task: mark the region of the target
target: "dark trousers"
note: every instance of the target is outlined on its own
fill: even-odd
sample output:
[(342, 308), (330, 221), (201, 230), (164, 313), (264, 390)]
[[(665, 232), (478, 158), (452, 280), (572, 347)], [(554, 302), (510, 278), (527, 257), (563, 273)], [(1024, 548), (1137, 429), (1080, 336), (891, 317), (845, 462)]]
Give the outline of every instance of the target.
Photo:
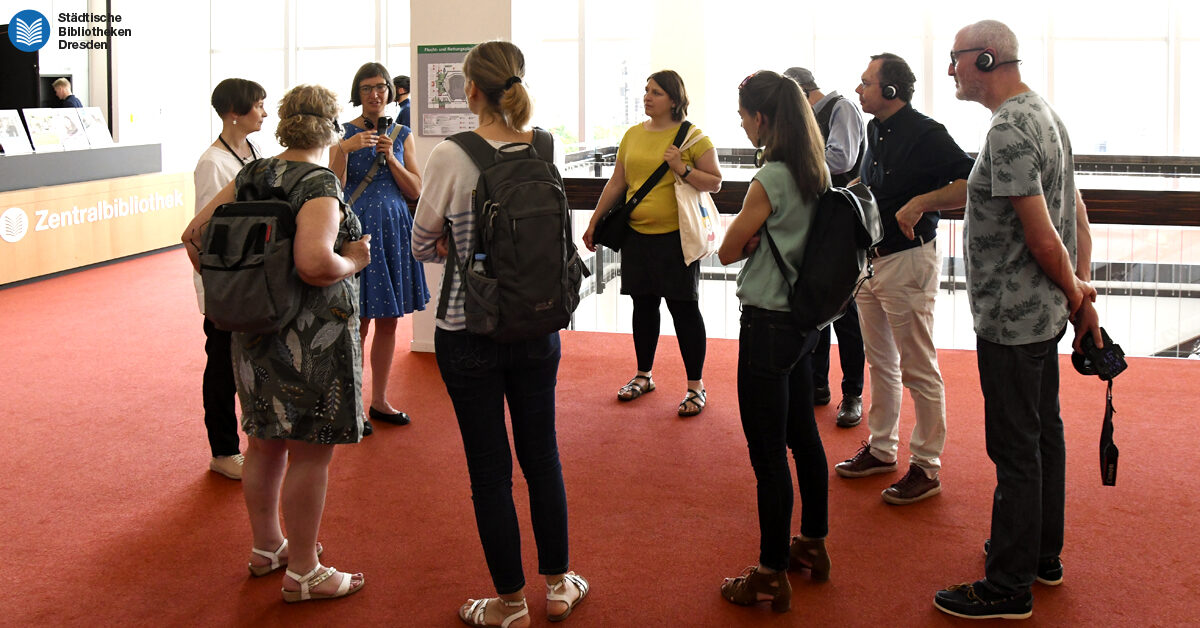
[(568, 571), (567, 504), (555, 433), (555, 390), (561, 343), (557, 332), (534, 340), (503, 344), (465, 331), (448, 331), (438, 328), (435, 332), (435, 349), (439, 369), (456, 412), (465, 451), (478, 530), (488, 566), (497, 594), (509, 594), (523, 589), (525, 582), (521, 561), (520, 534), (512, 492), (512, 456), (505, 424), (505, 400), (508, 404), (517, 459), (528, 486), (532, 526), (538, 551), (539, 573), (549, 575)]
[(757, 482), (757, 494), (760, 534), (760, 564), (782, 572), (788, 567), (791, 522), (793, 505), (793, 488), (787, 453), (790, 448), (795, 462), (802, 506), (800, 533), (809, 538), (824, 538), (828, 531), (828, 465), (815, 419), (812, 401), (811, 353), (817, 334), (800, 332), (792, 321), (791, 314), (742, 306), (737, 383), (741, 420)]
[[(666, 302), (672, 317), (688, 380), (702, 380), (704, 362), (706, 355), (706, 330), (697, 300), (679, 300), (667, 298)], [(633, 296), (632, 332), (639, 371), (651, 372), (653, 365), (660, 332), (660, 296)]]
[(238, 422), (235, 412), (236, 385), (234, 379), (231, 352), (231, 333), (217, 328), (205, 317), (203, 325), (206, 338), (205, 349), (207, 360), (203, 374), (202, 391), (205, 424), (211, 451), (213, 457), (235, 455), (240, 453), (239, 445)]
[(996, 467), (997, 486), (994, 492), (989, 553), (986, 563), (986, 579), (991, 586), (1003, 593), (1017, 593), (1029, 590), (1035, 580), (1039, 559), (1058, 557), (1064, 542), (1065, 447), (1063, 424), (1059, 411), (1059, 371), (1057, 345), (1062, 336), (1061, 331), (1055, 339), (1026, 345), (1005, 346), (977, 338), (977, 359), (985, 405), (986, 451)]
[(814, 388), (829, 388), (828, 374), (830, 363), (831, 330), (836, 331), (839, 347), (839, 360), (843, 376), (841, 382), (841, 391), (844, 396), (861, 396), (863, 391), (865, 359), (862, 336), (859, 325), (857, 305), (852, 298), (843, 316), (821, 331), (812, 355), (813, 383)]

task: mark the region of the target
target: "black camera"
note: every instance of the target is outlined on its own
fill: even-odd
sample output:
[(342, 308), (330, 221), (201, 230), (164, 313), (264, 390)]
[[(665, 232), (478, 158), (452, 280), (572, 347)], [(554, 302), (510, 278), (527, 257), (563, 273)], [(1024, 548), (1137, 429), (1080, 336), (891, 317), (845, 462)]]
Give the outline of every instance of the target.
[(1106, 381), (1110, 381), (1126, 369), (1128, 365), (1124, 357), (1124, 353), (1120, 346), (1114, 343), (1103, 328), (1100, 329), (1104, 347), (1096, 348), (1091, 334), (1086, 334), (1081, 340), (1081, 353), (1072, 353), (1071, 357), (1074, 368), (1082, 375), (1095, 375)]
[(1071, 353), (1072, 364), (1078, 373), (1085, 375), (1095, 375), (1108, 382), (1105, 413), (1099, 445), (1099, 454), (1102, 485), (1115, 487), (1119, 454), (1118, 448), (1113, 441), (1113, 416), (1115, 412), (1112, 401), (1112, 380), (1128, 367), (1122, 348), (1113, 342), (1105, 330), (1100, 328), (1101, 336), (1104, 346), (1097, 348), (1090, 333), (1086, 335), (1080, 340), (1081, 352)]

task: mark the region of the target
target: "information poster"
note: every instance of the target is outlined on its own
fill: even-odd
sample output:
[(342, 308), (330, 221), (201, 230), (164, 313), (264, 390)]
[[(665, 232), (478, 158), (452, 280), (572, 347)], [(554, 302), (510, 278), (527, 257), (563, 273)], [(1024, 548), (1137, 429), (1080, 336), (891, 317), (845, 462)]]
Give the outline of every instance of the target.
[(0, 147), (6, 155), (27, 154), (32, 152), (32, 147), (17, 110), (0, 110)]
[(475, 44), (418, 45), (418, 77), (421, 87), (416, 93), (424, 95), (420, 106), (420, 136), (445, 137), (459, 132), (474, 130), (478, 125), (478, 118), (469, 111), (466, 93), (466, 78), (462, 71), (463, 60)]

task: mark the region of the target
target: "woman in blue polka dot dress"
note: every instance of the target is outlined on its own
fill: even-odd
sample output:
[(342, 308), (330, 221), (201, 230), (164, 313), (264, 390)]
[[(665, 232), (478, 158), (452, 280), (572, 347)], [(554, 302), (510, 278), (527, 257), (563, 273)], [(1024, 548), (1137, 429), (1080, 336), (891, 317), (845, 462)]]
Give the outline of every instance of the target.
[(410, 245), (412, 218), (405, 197), (417, 198), (421, 191), (421, 175), (415, 159), (411, 129), (401, 126), (393, 142), (389, 135), (395, 127), (375, 128), (386, 106), (393, 98), (391, 77), (382, 64), (372, 62), (361, 66), (354, 78), (351, 103), (362, 107), (362, 116), (344, 125), (345, 137), (330, 150), (330, 167), (343, 181), (348, 201), (378, 159), (383, 162), (353, 205), (353, 210), (361, 222), (364, 234), (371, 234), (371, 262), (361, 273), (361, 336), (364, 343), (373, 321), (375, 332), (370, 354), (372, 388), (369, 418), (402, 425), (409, 423), (409, 416), (392, 406), (387, 397), (388, 382), (396, 344), (395, 337), (398, 318), (424, 308), (430, 297), (421, 265), (413, 259)]

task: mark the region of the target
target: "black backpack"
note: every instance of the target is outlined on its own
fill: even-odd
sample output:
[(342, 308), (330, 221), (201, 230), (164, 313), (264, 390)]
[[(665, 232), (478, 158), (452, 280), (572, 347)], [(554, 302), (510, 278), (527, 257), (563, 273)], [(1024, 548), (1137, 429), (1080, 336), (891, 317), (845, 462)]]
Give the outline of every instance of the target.
[(474, 195), (475, 247), (465, 258), (469, 266), (462, 268), (451, 237), (437, 318), (445, 318), (452, 276), (457, 265), (463, 286), (467, 330), (504, 343), (537, 338), (567, 327), (580, 299), (579, 290), (583, 276), (589, 274), (574, 246), (571, 217), (561, 176), (553, 163), (553, 142), (550, 133), (535, 127), (533, 143), (510, 143), (498, 149), (474, 132), (462, 132), (447, 138), (462, 147), (481, 171)]
[[(872, 275), (867, 251), (883, 238), (883, 228), (873, 195), (863, 183), (848, 188), (831, 187), (821, 195), (811, 224), (797, 278), (790, 285), (789, 302), (794, 319), (801, 328), (807, 330), (822, 329), (841, 317), (856, 291), (860, 278), (865, 272), (867, 278)], [(763, 229), (781, 273), (787, 281), (787, 275), (781, 254), (767, 229)]]
[(284, 172), (290, 182), (267, 190), (255, 185), (242, 185), (237, 191), (237, 200), (217, 207), (207, 226), (200, 250), (200, 271), (204, 292), (205, 314), (218, 329), (235, 332), (266, 334), (278, 332), (298, 314), (301, 305), (304, 286), (298, 275), (293, 259), (293, 239), (296, 231), (295, 210), (287, 200), (290, 189), (315, 170), (328, 168), (310, 165), (293, 172)]

